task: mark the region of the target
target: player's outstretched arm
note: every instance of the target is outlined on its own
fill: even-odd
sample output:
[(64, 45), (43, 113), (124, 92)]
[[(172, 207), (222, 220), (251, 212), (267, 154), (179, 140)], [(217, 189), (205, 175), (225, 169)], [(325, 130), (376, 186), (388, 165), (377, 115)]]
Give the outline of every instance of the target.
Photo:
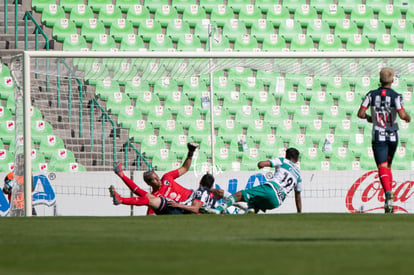
[(189, 171), (192, 161), (192, 158), (195, 151), (198, 147), (198, 144), (192, 143), (188, 143), (187, 145), (188, 149), (188, 153), (186, 158), (183, 164), (179, 169), (178, 167), (179, 176), (183, 175), (184, 174), (188, 171)]
[(272, 167), (271, 162), (268, 160), (264, 161), (259, 161), (258, 164), (258, 168), (261, 169), (265, 167)]
[(400, 118), (408, 123), (411, 121), (411, 116), (403, 109), (402, 109), (398, 111), (398, 114)]
[(296, 192), (295, 190), (295, 200), (297, 211), (297, 213), (301, 213), (302, 211), (301, 195), (301, 193), (300, 192)]
[(193, 200), (192, 205), (186, 205), (180, 204), (174, 201), (168, 201), (168, 205), (172, 207), (180, 208), (181, 209), (188, 212), (197, 214), (198, 212), (199, 214), (199, 210), (203, 204), (201, 201), (197, 200)]

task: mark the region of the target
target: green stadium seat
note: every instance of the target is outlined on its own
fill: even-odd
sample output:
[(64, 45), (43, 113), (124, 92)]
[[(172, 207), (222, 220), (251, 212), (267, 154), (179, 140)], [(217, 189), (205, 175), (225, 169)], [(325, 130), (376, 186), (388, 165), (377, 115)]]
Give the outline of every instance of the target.
[[(1, 123), (2, 121), (13, 120), (12, 113), (5, 107), (0, 105), (0, 119)], [(0, 147), (1, 149), (1, 145)]]
[(128, 34), (128, 36), (127, 37), (123, 37), (120, 43), (119, 51), (146, 51), (145, 43), (143, 41), (141, 37), (139, 37), (134, 34)]
[(412, 23), (411, 23), (405, 19), (400, 19), (393, 23), (390, 29), (390, 34), (395, 37), (398, 41), (403, 43), (406, 39), (409, 39), (410, 35), (414, 32), (414, 28)]
[[(279, 72), (275, 72), (271, 70), (265, 71), (267, 70), (257, 70), (256, 73), (256, 79), (266, 85), (269, 86), (273, 83), (274, 83), (277, 78), (280, 77), (280, 73)], [(271, 92), (270, 89), (269, 87), (269, 92)]]
[(145, 23), (147, 19), (151, 19), (151, 16), (149, 11), (145, 6), (139, 5), (134, 5), (132, 9), (131, 7), (127, 12), (126, 15), (126, 19), (132, 23), (134, 27), (138, 27), (142, 24), (146, 24)]
[(370, 7), (373, 8), (374, 12), (378, 13), (379, 12), (382, 10), (384, 10), (387, 5), (390, 5), (389, 0), (365, 0), (365, 4)]
[(361, 100), (356, 95), (353, 91), (346, 91), (338, 100), (338, 105), (341, 109), (346, 111), (348, 113), (352, 113), (356, 110), (357, 110), (360, 104), (361, 104)]
[(260, 50), (259, 46), (255, 38), (249, 35), (250, 34), (245, 34), (240, 37), (237, 38), (234, 43), (234, 51), (248, 51), (259, 52)]
[(413, 36), (411, 33), (410, 38), (406, 38), (403, 43), (402, 50), (405, 51), (410, 51), (414, 50), (414, 34)]
[(159, 154), (155, 154), (152, 159), (152, 164), (156, 171), (169, 171), (177, 169), (181, 166), (181, 164), (178, 160), (176, 154), (172, 150), (164, 148), (160, 149), (160, 150)]
[[(154, 134), (154, 130), (150, 122), (146, 121), (142, 119), (137, 119), (139, 120), (135, 120), (131, 123), (131, 127), (129, 129), (128, 135), (130, 140), (136, 143), (140, 143), (144, 142), (145, 139), (148, 139), (153, 138)], [(156, 135), (155, 138), (156, 140)], [(143, 149), (142, 147), (141, 150)]]
[(102, 9), (104, 9), (108, 6), (106, 5), (112, 5), (112, 0), (88, 0), (88, 6), (90, 6), (94, 12), (98, 12)]
[(190, 25), (190, 27), (194, 27), (198, 25), (202, 20), (207, 19), (207, 16), (205, 10), (203, 9), (198, 5), (190, 5), (185, 8), (182, 15), (182, 20)]
[(301, 6), (295, 10), (294, 15), (294, 20), (299, 21), (301, 26), (303, 27), (307, 27), (313, 21), (316, 19), (318, 19), (318, 15), (316, 9), (309, 5), (306, 4)]
[(173, 42), (171, 38), (161, 33), (160, 33), (156, 35), (156, 37), (151, 39), (148, 46), (148, 50), (151, 51), (172, 51), (174, 50), (173, 46)]
[(354, 84), (355, 88), (353, 89), (356, 91), (366, 91), (366, 94), (369, 90), (376, 89), (379, 87), (379, 80), (376, 78), (372, 78), (364, 76), (357, 78)]
[[(127, 13), (130, 9), (134, 9), (134, 6), (137, 5), (138, 2), (135, 0), (116, 0), (115, 5), (120, 8), (122, 12)], [(83, 0), (82, 1), (83, 3)]]
[(0, 122), (0, 137), (3, 143), (5, 144), (9, 144), (13, 141), (15, 140), (15, 130), (16, 124), (14, 120), (4, 120)]
[(376, 19), (372, 19), (364, 23), (364, 25), (362, 31), (362, 35), (366, 36), (369, 40), (371, 42), (375, 42), (380, 39), (382, 39), (383, 35), (388, 33), (387, 32), (386, 27), (384, 23)]
[(413, 5), (414, 5), (414, 1), (410, 0), (393, 0), (393, 5), (401, 10), (401, 12), (406, 14), (410, 9), (409, 7)]
[(385, 33), (386, 34), (383, 34), (381, 38), (377, 39), (374, 47), (375, 51), (399, 51), (400, 49), (398, 41), (395, 37), (391, 36), (390, 35)]
[(179, 19), (177, 10), (171, 6), (169, 5), (163, 5), (163, 6), (155, 11), (154, 18), (155, 21), (159, 22), (162, 27), (166, 27), (173, 22), (174, 22), (175, 19)]
[(204, 136), (211, 135), (210, 125), (204, 120), (200, 119), (193, 121), (188, 129), (188, 131), (187, 136), (193, 138), (201, 138)]
[(87, 42), (91, 42), (98, 38), (102, 35), (106, 35), (106, 32), (105, 27), (102, 22), (101, 22), (94, 18), (92, 18), (88, 20), (88, 22), (83, 24), (81, 28), (81, 35), (85, 38)]
[(233, 10), (225, 5), (223, 5), (213, 6), (210, 17), (211, 22), (216, 24), (219, 27), (224, 27), (231, 19), (235, 19), (234, 13)]
[(311, 38), (314, 42), (318, 42), (329, 34), (330, 34), (330, 28), (327, 22), (323, 21), (320, 19), (316, 19), (312, 21), (311, 21), (307, 27), (306, 34), (307, 35), (311, 37)]
[(3, 172), (9, 172), (13, 170), (14, 164), (14, 153), (5, 149), (1, 148), (3, 149), (0, 149), (0, 171)]
[[(116, 21), (118, 22), (113, 22), (110, 27), (109, 35), (113, 37), (116, 42), (120, 42), (123, 40), (128, 40), (131, 34), (135, 39), (134, 29), (132, 23), (122, 18), (121, 18)], [(137, 40), (133, 41), (136, 42), (136, 41)]]
[(292, 40), (298, 39), (298, 35), (303, 33), (302, 28), (298, 22), (292, 19), (286, 19), (288, 20), (282, 22), (279, 27), (278, 30), (278, 35), (283, 37), (284, 38), (286, 42), (292, 42)]
[(161, 100), (165, 100), (167, 97), (172, 95), (172, 93), (178, 91), (178, 83), (174, 80), (168, 77), (165, 77), (156, 81), (154, 84), (153, 89), (153, 93)]
[(106, 5), (105, 7), (101, 8), (98, 14), (98, 21), (99, 19), (102, 23), (103, 21), (104, 26), (109, 28), (110, 27), (115, 24), (119, 24), (118, 21), (123, 19), (123, 17), (121, 9), (112, 4), (110, 5)]
[(165, 108), (170, 112), (174, 114), (176, 114), (180, 111), (182, 110), (182, 106), (186, 106), (190, 104), (188, 99), (183, 92), (176, 90), (178, 91), (174, 91), (165, 99), (164, 103)]
[(32, 147), (31, 155), (31, 159), (32, 171), (35, 172), (39, 172), (47, 170), (47, 164), (44, 156), (37, 150), (33, 148)]
[(322, 168), (326, 160), (324, 155), (322, 151), (319, 149), (314, 147), (311, 147), (307, 148), (301, 152), (300, 169), (303, 170), (323, 170)]
[(37, 12), (41, 12), (45, 9), (46, 9), (51, 5), (52, 5), (56, 4), (56, 0), (32, 0), (31, 3), (31, 7)]
[(223, 0), (199, 0), (199, 7), (204, 9), (207, 13), (211, 13), (214, 8), (220, 5), (222, 5), (224, 4)]
[(355, 34), (353, 37), (349, 38), (347, 42), (346, 43), (346, 47), (347, 51), (371, 51), (373, 50), (370, 46), (369, 40), (366, 37), (359, 34)]
[(331, 127), (327, 124), (322, 121), (324, 120), (318, 119), (314, 119), (312, 122), (305, 125), (301, 124), (298, 125), (302, 128), (305, 128), (305, 134), (310, 137), (314, 143), (316, 143), (320, 144), (324, 142), (326, 138), (331, 132)]
[(14, 83), (12, 78), (10, 74), (10, 70), (5, 66), (2, 66), (2, 71), (0, 77), (0, 99), (3, 99), (8, 100), (9, 98), (13, 98), (14, 101)]
[(123, 107), (125, 108), (121, 108), (119, 113), (117, 116), (117, 123), (123, 128), (129, 129), (132, 127), (134, 127), (137, 120), (142, 120), (142, 116), (141, 114), (137, 114), (136, 115), (134, 106), (130, 105), (127, 105)]
[(283, 5), (288, 8), (290, 12), (294, 13), (296, 10), (301, 8), (302, 6), (307, 4), (306, 0), (283, 0)]
[(161, 9), (163, 5), (169, 5), (168, 0), (144, 0), (144, 5), (150, 12), (154, 13), (159, 9)]
[(79, 4), (71, 10), (70, 14), (69, 19), (74, 22), (77, 27), (81, 27), (88, 24), (90, 19), (94, 19), (94, 14), (92, 10), (89, 6), (83, 4)]
[(30, 116), (32, 121), (41, 120), (43, 120), (43, 116), (40, 110), (37, 108), (33, 106), (32, 105), (29, 109)]
[(101, 99), (106, 101), (109, 97), (115, 93), (119, 93), (120, 91), (120, 87), (117, 81), (115, 81), (108, 77), (103, 80), (97, 80), (96, 82), (95, 91), (95, 95), (99, 97)]
[(259, 42), (262, 42), (271, 35), (275, 34), (275, 30), (273, 24), (265, 19), (259, 19), (252, 25), (250, 34)]
[(271, 34), (269, 35), (264, 37), (264, 39), (262, 43), (262, 51), (288, 51), (288, 50), (285, 39), (279, 35), (277, 34)]
[(353, 154), (353, 152), (345, 147), (339, 147), (330, 156), (329, 165), (330, 163), (330, 170), (359, 170), (359, 166), (356, 162), (356, 158)]
[(317, 50), (311, 37), (307, 35), (303, 34), (298, 34), (297, 37), (297, 39), (292, 39), (290, 46), (290, 51), (315, 51)]
[[(170, 151), (175, 153), (178, 156), (184, 156), (186, 155), (188, 151), (187, 147), (188, 139), (186, 135), (182, 134), (183, 135), (173, 136), (172, 135), (172, 139), (170, 141), (166, 141), (164, 140), (165, 143), (169, 143), (170, 145)], [(206, 144), (202, 144), (203, 148)]]
[(269, 8), (266, 14), (266, 20), (270, 21), (275, 27), (279, 27), (281, 24), (283, 22), (291, 18), (288, 8), (287, 8), (284, 6), (276, 4)]
[(177, 51), (196, 51), (200, 52), (205, 50), (202, 47), (201, 41), (196, 37), (192, 34), (191, 33), (185, 35), (184, 39), (179, 39), (177, 43)]
[(60, 23), (61, 19), (66, 19), (65, 12), (61, 6), (55, 4), (51, 4), (43, 9), (41, 17), (41, 22), (48, 27), (52, 27), (56, 24)]
[(310, 6), (316, 9), (317, 12), (320, 13), (324, 12), (327, 8), (328, 10), (329, 8), (330, 7), (328, 6), (336, 4), (334, 2), (336, 1), (332, 0), (310, 0), (309, 3)]
[(138, 35), (141, 36), (144, 42), (148, 42), (155, 38), (156, 39), (158, 34), (163, 34), (161, 24), (153, 19), (146, 19), (144, 24), (141, 23), (138, 30)]
[(402, 14), (400, 9), (391, 4), (388, 4), (384, 7), (386, 8), (381, 8), (378, 13), (378, 20), (384, 22), (384, 23), (387, 27), (391, 27), (394, 23), (401, 19), (403, 19)]
[(327, 34), (327, 35), (321, 37), (321, 39), (318, 44), (318, 50), (321, 51), (342, 51), (346, 50), (343, 47), (342, 42), (339, 36), (331, 34)]
[(247, 30), (245, 26), (240, 20), (236, 19), (231, 19), (230, 21), (225, 24), (222, 31), (222, 35), (226, 37), (230, 42), (235, 42), (235, 40), (243, 35), (247, 34)]
[(256, 109), (249, 105), (244, 105), (238, 110), (234, 113), (235, 117), (235, 119), (239, 125), (241, 125), (244, 129), (248, 129), (255, 121), (260, 120), (260, 116)]
[(82, 167), (77, 163), (73, 153), (69, 150), (65, 149), (58, 149), (54, 155), (53, 154), (49, 162), (48, 169), (49, 172), (75, 172), (80, 171), (78, 170), (84, 171), (84, 167), (82, 165)]
[(265, 156), (262, 153), (258, 148), (249, 148), (243, 155), (242, 157), (241, 168), (244, 172), (245, 170), (249, 171), (253, 171), (257, 170), (257, 163), (260, 161), (265, 160)]
[(171, 120), (172, 119), (172, 115), (166, 107), (161, 105), (157, 105), (159, 106), (153, 106), (153, 107), (146, 115), (146, 120), (151, 123), (152, 127), (155, 128), (160, 128), (163, 122), (167, 120)]
[(228, 0), (227, 2), (227, 6), (231, 8), (236, 13), (240, 13), (243, 8), (247, 5), (251, 5), (251, 1), (249, 0)]
[(64, 141), (58, 136), (54, 135), (46, 135), (41, 137), (38, 152), (44, 155), (45, 158), (49, 159), (51, 158), (53, 154), (55, 154), (58, 149), (64, 149), (65, 147)]
[(197, 5), (197, 1), (195, 0), (172, 0), (171, 5), (173, 7), (179, 12), (182, 13), (186, 7), (193, 5)]
[(236, 67), (233, 67), (226, 70), (227, 72), (227, 78), (232, 80), (234, 83), (239, 84), (250, 84), (253, 82), (255, 82), (255, 78), (253, 77), (253, 73), (251, 69), (240, 66)]
[(224, 142), (230, 143), (232, 139), (236, 136), (245, 134), (242, 125), (238, 124), (235, 120), (231, 119), (227, 119), (224, 126), (217, 129), (217, 138), (221, 139)]
[(299, 108), (293, 111), (293, 121), (296, 123), (301, 126), (309, 125), (309, 124), (313, 123), (314, 120), (318, 119), (318, 115), (317, 111), (313, 109), (311, 110), (309, 105), (303, 105)]
[(131, 106), (131, 101), (129, 97), (125, 94), (120, 92), (117, 92), (110, 96), (109, 96), (106, 102), (106, 109), (111, 113), (109, 114), (119, 115), (127, 106)]
[(59, 42), (63, 42), (64, 41), (68, 38), (75, 34), (77, 35), (77, 29), (75, 23), (65, 18), (60, 20), (60, 22), (55, 24), (52, 31), (52, 35), (55, 40)]
[(370, 21), (370, 20), (375, 18), (374, 15), (374, 10), (370, 6), (362, 4), (356, 6), (351, 10), (350, 20), (356, 23), (358, 27), (363, 27), (365, 23)]
[[(209, 37), (210, 19), (200, 19), (202, 20), (198, 22), (194, 28), (194, 36), (198, 37), (199, 38), (201, 42), (208, 43)], [(220, 34), (214, 33), (213, 34), (214, 37), (219, 36), (220, 36)]]
[[(256, 0), (255, 2), (255, 6), (257, 6), (262, 12), (266, 14), (269, 10), (273, 9), (275, 4), (276, 4), (275, 1), (271, 0)], [(277, 4), (279, 4), (278, 2), (277, 0)]]
[(334, 32), (334, 34), (340, 37), (342, 42), (346, 43), (348, 40), (353, 39), (354, 35), (360, 34), (359, 33), (358, 28), (356, 24), (348, 19), (343, 19), (341, 23), (336, 25)]
[(362, 4), (362, 1), (360, 0), (337, 0), (337, 5), (340, 7), (344, 8), (345, 12), (349, 13), (357, 6)]
[(257, 7), (254, 5), (248, 4), (246, 5), (242, 5), (239, 12), (238, 19), (245, 24), (246, 27), (251, 27), (259, 21), (257, 20), (263, 19), (262, 11)]
[(121, 86), (125, 86), (130, 80), (136, 78), (134, 77), (138, 77), (138, 72), (134, 66), (126, 59), (119, 59), (121, 60), (116, 60), (116, 62), (106, 62), (104, 63), (106, 67), (110, 70), (114, 72), (112, 78), (112, 79), (117, 81)]
[(321, 20), (327, 22), (330, 27), (334, 27), (339, 24), (341, 24), (343, 19), (346, 18), (345, 15), (345, 11), (343, 7), (333, 4), (332, 4), (328, 6), (322, 11)]
[(181, 39), (185, 38), (185, 35), (191, 33), (190, 26), (185, 21), (184, 23), (182, 19), (174, 19), (174, 21), (167, 26), (166, 31), (166, 36), (170, 37), (173, 42), (177, 42), (180, 38)]
[(101, 79), (103, 79), (109, 77), (109, 73), (108, 70), (104, 64), (96, 59), (92, 62), (88, 63), (83, 66), (83, 69), (85, 69), (85, 73), (84, 78), (86, 82), (90, 85), (96, 85), (97, 81)]
[(184, 128), (188, 129), (188, 128), (193, 120), (200, 119), (202, 118), (200, 112), (197, 108), (193, 108), (193, 106), (189, 105), (181, 105), (174, 111), (177, 113), (172, 113), (176, 115), (176, 121), (180, 123)]
[(53, 128), (51, 124), (50, 123), (43, 120), (32, 120), (31, 125), (32, 137), (32, 141), (35, 143), (40, 143), (41, 140), (43, 136), (53, 135)]
[(158, 137), (162, 138), (165, 142), (172, 142), (173, 138), (177, 136), (184, 135), (184, 130), (181, 124), (177, 122), (177, 121), (173, 119), (169, 119), (162, 122), (161, 122), (158, 133)]
[(92, 41), (91, 46), (91, 51), (117, 51), (117, 47), (114, 39), (106, 34), (100, 34), (99, 37), (95, 37)]

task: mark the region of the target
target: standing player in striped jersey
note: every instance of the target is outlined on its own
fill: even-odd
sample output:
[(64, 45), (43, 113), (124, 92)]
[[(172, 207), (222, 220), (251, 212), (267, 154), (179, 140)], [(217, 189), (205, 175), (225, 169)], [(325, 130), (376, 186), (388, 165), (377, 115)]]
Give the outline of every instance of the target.
[(274, 167), (275, 169), (274, 173), (267, 173), (266, 175), (267, 181), (263, 184), (247, 189), (239, 191), (232, 195), (226, 198), (223, 204), (216, 208), (217, 213), (224, 213), (227, 207), (231, 206), (239, 202), (247, 202), (248, 206), (248, 212), (255, 211), (256, 213), (260, 210), (264, 211), (276, 208), (280, 206), (290, 192), (294, 189), (297, 212), (301, 214), (302, 208), (301, 199), (302, 183), (301, 174), (299, 169), (296, 164), (299, 159), (299, 151), (294, 148), (287, 148), (285, 158), (276, 158), (271, 160), (261, 161), (258, 164), (259, 169), (266, 167)]
[[(392, 69), (388, 68), (383, 68), (380, 72), (380, 79), (381, 87), (375, 90), (368, 92), (360, 107), (357, 116), (362, 119), (365, 119), (373, 124), (372, 133), (372, 145), (375, 161), (378, 168), (379, 177), (385, 193), (386, 198), (384, 208), (386, 213), (393, 213), (394, 210), (393, 203), (394, 196), (392, 190), (392, 183), (393, 181), (391, 169), (392, 162), (398, 143), (398, 131), (397, 114), (403, 120), (410, 123), (411, 117), (406, 112), (403, 106), (403, 100), (402, 96), (391, 88), (394, 78), (394, 73)], [(371, 111), (371, 116), (366, 113), (369, 107)]]

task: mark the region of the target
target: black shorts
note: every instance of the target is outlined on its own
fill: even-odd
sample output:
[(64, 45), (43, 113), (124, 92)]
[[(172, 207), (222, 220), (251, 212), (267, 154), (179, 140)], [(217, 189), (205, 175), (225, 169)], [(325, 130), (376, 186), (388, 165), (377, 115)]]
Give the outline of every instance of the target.
[(172, 215), (183, 214), (183, 212), (181, 209), (173, 207), (168, 206), (168, 199), (164, 197), (160, 197), (161, 201), (160, 207), (154, 212), (158, 215), (168, 215), (166, 214)]
[(391, 164), (397, 148), (398, 144), (398, 131), (394, 133), (395, 136), (391, 139), (388, 135), (385, 140), (386, 141), (380, 141), (378, 137), (376, 135), (373, 142), (372, 143), (372, 147), (376, 164), (378, 165), (384, 163), (386, 163)]

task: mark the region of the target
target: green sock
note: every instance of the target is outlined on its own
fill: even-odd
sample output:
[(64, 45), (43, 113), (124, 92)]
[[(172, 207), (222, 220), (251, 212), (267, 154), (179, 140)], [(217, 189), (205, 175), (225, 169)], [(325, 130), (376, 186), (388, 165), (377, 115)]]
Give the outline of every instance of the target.
[(226, 207), (232, 206), (237, 200), (235, 196), (233, 195), (231, 195), (231, 196), (225, 199), (225, 203)]

